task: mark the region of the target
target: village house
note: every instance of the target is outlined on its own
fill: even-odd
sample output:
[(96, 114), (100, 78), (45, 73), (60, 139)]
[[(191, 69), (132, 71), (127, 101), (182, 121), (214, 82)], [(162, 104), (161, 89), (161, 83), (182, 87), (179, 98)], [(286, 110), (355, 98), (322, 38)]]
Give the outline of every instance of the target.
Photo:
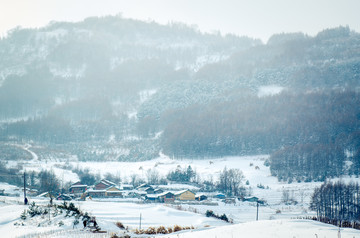
[(164, 192), (161, 188), (158, 188), (154, 189), (154, 194), (160, 194)]
[(208, 197), (206, 195), (202, 194), (201, 195), (197, 195), (195, 196), (195, 200), (199, 201), (203, 201), (208, 199)]
[(140, 185), (135, 189), (140, 190), (145, 190), (145, 189), (150, 187), (152, 186), (146, 183), (144, 183)]
[(221, 193), (217, 193), (214, 197), (215, 198), (221, 199), (225, 199), (227, 197), (225, 195)]
[(123, 197), (122, 191), (118, 188), (114, 186), (112, 186), (110, 187), (105, 189), (99, 190), (101, 189), (90, 189), (86, 191), (86, 195), (92, 198), (108, 198), (115, 197), (119, 198)]
[(175, 195), (171, 192), (163, 192), (165, 193), (157, 194), (149, 194), (145, 196), (145, 200), (148, 202), (152, 202), (169, 203), (174, 202), (175, 199)]
[(244, 197), (240, 199), (244, 202), (258, 202), (259, 200), (259, 198), (255, 197)]
[(150, 187), (144, 189), (144, 191), (148, 194), (154, 194), (155, 192), (154, 193), (155, 189), (154, 188), (150, 186)]
[(69, 201), (73, 199), (68, 195), (64, 194), (60, 194), (60, 195), (56, 197), (56, 200)]
[(90, 189), (86, 191), (87, 196), (89, 196), (91, 198), (101, 198), (105, 197), (106, 191), (107, 190), (100, 190)]
[(105, 196), (108, 197), (119, 197), (117, 198), (121, 197), (119, 198), (123, 197), (122, 192), (121, 190), (114, 186), (112, 187), (111, 187), (107, 189), (106, 190)]
[(148, 194), (146, 195), (145, 196), (145, 201), (148, 202), (159, 202), (159, 196), (156, 194)]
[(124, 190), (133, 190), (134, 189), (133, 185), (129, 184), (122, 184), (121, 189)]
[(128, 199), (129, 198), (143, 198), (147, 195), (146, 192), (142, 191), (139, 191), (135, 190), (130, 192), (127, 194)]
[(87, 189), (87, 185), (85, 185), (80, 182), (75, 182), (77, 183), (72, 184), (70, 188), (69, 189), (70, 194), (72, 194), (77, 197), (80, 197)]
[(94, 190), (103, 190), (109, 188), (113, 186), (116, 186), (116, 184), (112, 182), (105, 179), (102, 179), (102, 180), (94, 185)]
[(155, 189), (152, 186), (145, 183), (146, 184), (142, 184), (136, 188), (138, 191), (142, 192), (146, 192), (146, 194), (153, 194), (155, 193)]
[(187, 189), (185, 190), (184, 190), (174, 193), (175, 197), (175, 200), (188, 201), (195, 200), (195, 193), (191, 192), (191, 191)]
[(158, 194), (159, 200), (161, 202), (166, 203), (170, 203), (174, 202), (175, 198), (175, 197), (174, 193), (170, 192), (164, 192), (160, 194)]

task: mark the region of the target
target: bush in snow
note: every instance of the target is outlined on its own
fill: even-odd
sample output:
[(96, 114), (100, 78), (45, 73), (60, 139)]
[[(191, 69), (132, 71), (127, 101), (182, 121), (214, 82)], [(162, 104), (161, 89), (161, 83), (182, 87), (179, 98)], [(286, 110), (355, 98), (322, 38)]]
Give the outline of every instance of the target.
[(222, 215), (218, 218), (227, 222), (229, 222), (229, 221), (226, 215), (224, 214)]
[(156, 234), (156, 228), (152, 227), (148, 227), (145, 231), (145, 234)]
[(28, 215), (29, 213), (30, 217), (33, 217), (37, 215), (41, 215), (43, 212), (41, 208), (34, 203), (36, 202), (32, 202), (30, 205), (30, 206), (28, 210)]
[(117, 227), (121, 229), (125, 229), (124, 225), (120, 222), (117, 222), (115, 223)]
[(160, 226), (161, 227), (158, 227), (156, 232), (158, 233), (156, 234), (167, 234), (168, 232), (168, 231), (164, 226)]
[(26, 220), (27, 216), (26, 214), (26, 210), (24, 210), (20, 217), (22, 220)]
[(136, 229), (134, 233), (137, 234), (144, 234), (144, 230), (142, 229)]
[(76, 218), (73, 222), (73, 228), (77, 226), (79, 224), (79, 220), (77, 219)]
[(215, 213), (211, 210), (207, 210), (206, 212), (206, 216), (209, 217), (213, 217), (227, 222), (232, 223), (232, 220), (229, 220), (227, 216), (226, 215), (226, 214), (221, 215), (221, 216), (214, 214)]
[(215, 215), (213, 211), (211, 210), (207, 210), (206, 213), (206, 217), (214, 217)]
[(110, 238), (132, 238), (127, 234), (126, 234), (123, 236), (119, 236), (115, 234), (111, 234)]
[(183, 230), (182, 227), (178, 225), (174, 225), (174, 227), (173, 231), (176, 232)]

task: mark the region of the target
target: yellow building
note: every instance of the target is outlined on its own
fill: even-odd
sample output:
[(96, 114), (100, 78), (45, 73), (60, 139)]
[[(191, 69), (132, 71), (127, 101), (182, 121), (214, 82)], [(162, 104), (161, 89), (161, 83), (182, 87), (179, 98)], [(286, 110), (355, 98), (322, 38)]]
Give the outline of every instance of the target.
[(108, 197), (122, 197), (122, 191), (114, 186), (109, 188), (106, 191), (105, 196)]
[(188, 190), (184, 190), (174, 193), (175, 197), (175, 200), (180, 200), (184, 201), (195, 200), (195, 193), (194, 193), (187, 189)]

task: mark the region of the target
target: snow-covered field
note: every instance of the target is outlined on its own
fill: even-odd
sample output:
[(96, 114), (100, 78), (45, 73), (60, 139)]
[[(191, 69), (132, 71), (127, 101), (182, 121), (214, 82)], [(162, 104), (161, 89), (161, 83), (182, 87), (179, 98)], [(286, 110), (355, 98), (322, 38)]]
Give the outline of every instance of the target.
[[(25, 226), (13, 224), (22, 222), (19, 217), (21, 213), (26, 207), (15, 203), (20, 199), (8, 198), (7, 204), (0, 202), (0, 231), (1, 237), (109, 237), (112, 233), (120, 234), (122, 231), (115, 226), (115, 222), (121, 221), (130, 231), (140, 227), (140, 213), (141, 215), (141, 224), (142, 228), (163, 226), (170, 227), (177, 224), (183, 226), (194, 226), (194, 230), (182, 231), (178, 233), (161, 236), (161, 237), (206, 238), (214, 237), (223, 238), (245, 237), (258, 238), (281, 238), (294, 237), (299, 238), (304, 237), (316, 237), (315, 234), (319, 237), (338, 237), (338, 228), (333, 226), (313, 221), (306, 220), (284, 219), (252, 221), (231, 225), (219, 220), (190, 212), (177, 210), (158, 204), (143, 204), (112, 202), (99, 202), (93, 201), (75, 202), (82, 210), (90, 212), (91, 215), (95, 215), (102, 230), (106, 230), (109, 233), (96, 235), (81, 229), (81, 224), (73, 228), (70, 221), (65, 221), (65, 225), (61, 229), (57, 225), (59, 220), (53, 221), (51, 225), (46, 226), (42, 225), (38, 227), (36, 221), (28, 222), (24, 221)], [(346, 238), (360, 237), (360, 231), (352, 229), (341, 228), (341, 237)], [(34, 200), (39, 204), (47, 204), (46, 200)], [(4, 197), (0, 197), (0, 201), (3, 201)], [(150, 237), (144, 235), (140, 237)]]
[[(40, 234), (40, 237), (109, 237), (112, 232), (118, 233), (120, 229), (115, 226), (115, 222), (121, 222), (131, 230), (139, 227), (141, 213), (141, 220), (142, 228), (163, 226), (168, 227), (176, 225), (185, 226), (194, 226), (195, 230), (185, 231), (163, 237), (245, 237), (300, 237), (326, 237), (337, 237), (337, 228), (335, 227), (308, 220), (297, 220), (293, 218), (315, 215), (308, 208), (313, 188), (322, 184), (317, 182), (307, 183), (294, 183), (290, 184), (278, 182), (276, 178), (271, 176), (269, 168), (263, 164), (269, 156), (265, 155), (223, 158), (207, 160), (175, 160), (162, 155), (156, 160), (139, 162), (70, 162), (72, 167), (87, 168), (93, 173), (103, 175), (107, 173), (118, 174), (125, 180), (133, 174), (146, 179), (147, 170), (156, 170), (161, 176), (165, 176), (169, 171), (174, 170), (180, 165), (183, 169), (189, 165), (199, 174), (200, 179), (210, 179), (217, 180), (221, 170), (225, 168), (239, 168), (245, 176), (244, 182), (248, 180), (250, 185), (245, 185), (251, 192), (251, 196), (256, 196), (266, 201), (268, 205), (259, 207), (259, 221), (255, 221), (256, 217), (256, 203), (236, 201), (236, 204), (226, 204), (213, 198), (211, 202), (216, 205), (185, 204), (170, 206), (159, 204), (142, 204), (119, 199), (90, 201), (74, 201), (75, 205), (95, 216), (101, 228), (109, 232), (104, 235), (88, 233), (78, 228), (73, 229), (70, 223), (60, 228), (55, 221), (52, 225), (39, 227), (25, 222), (24, 226), (17, 226), (13, 224), (21, 222), (20, 215), (24, 209), (22, 202), (22, 193), (14, 187), (0, 182), (0, 189), (5, 189), (5, 192), (11, 191), (20, 197), (0, 197), (0, 231), (1, 237), (16, 237)], [(46, 169), (52, 168), (59, 178), (66, 181), (76, 182), (78, 179), (77, 175), (63, 166), (66, 162), (57, 161), (44, 163), (34, 158), (32, 161), (23, 164), (26, 171)], [(213, 210), (215, 214), (225, 214), (235, 222), (234, 226), (214, 218), (208, 218), (204, 215), (207, 210)], [(283, 191), (288, 191), (291, 197), (298, 201), (298, 205), (285, 205), (282, 201)], [(341, 229), (341, 237), (360, 237), (360, 231), (349, 229)], [(163, 186), (163, 189), (182, 189), (186, 187), (196, 191), (197, 188), (191, 185), (183, 185), (176, 184)], [(48, 203), (47, 199), (29, 198), (39, 204), (44, 204)], [(360, 180), (353, 178), (341, 178), (349, 180)]]
[(102, 176), (108, 173), (115, 175), (120, 175), (123, 182), (128, 182), (131, 175), (136, 175), (146, 181), (147, 171), (154, 170), (158, 172), (160, 176), (165, 176), (170, 171), (175, 170), (179, 165), (183, 169), (190, 165), (195, 170), (202, 181), (203, 179), (217, 181), (220, 173), (225, 168), (237, 168), (241, 170), (245, 176), (244, 183), (248, 180), (250, 184), (245, 186), (252, 191), (252, 195), (264, 200), (271, 205), (278, 204), (281, 202), (283, 191), (286, 190), (302, 205), (307, 205), (310, 200), (310, 196), (314, 188), (321, 185), (321, 182), (305, 183), (295, 183), (290, 184), (278, 182), (276, 177), (271, 176), (269, 168), (264, 165), (265, 160), (270, 156), (266, 155), (234, 157), (229, 157), (216, 159), (200, 160), (188, 160), (190, 159), (177, 160), (171, 159), (163, 154), (158, 159), (140, 162), (55, 162), (48, 161), (47, 163), (42, 163), (34, 160), (29, 163), (23, 165), (26, 171), (46, 169), (53, 169), (57, 176), (65, 182), (74, 182), (78, 181), (78, 176), (71, 171), (61, 168), (62, 165), (69, 164), (74, 168), (80, 168), (84, 169), (88, 168), (93, 174), (97, 174)]
[(336, 238), (340, 237), (345, 238), (353, 238), (360, 237), (360, 231), (352, 229), (341, 228), (340, 233), (341, 236), (338, 236), (338, 231), (337, 227), (312, 221), (304, 220), (274, 220), (270, 221), (262, 221), (250, 222), (223, 227), (218, 227), (213, 229), (209, 229), (201, 231), (187, 232), (179, 234), (167, 235), (164, 237), (189, 238), (238, 238), (242, 237), (255, 238), (328, 238)]

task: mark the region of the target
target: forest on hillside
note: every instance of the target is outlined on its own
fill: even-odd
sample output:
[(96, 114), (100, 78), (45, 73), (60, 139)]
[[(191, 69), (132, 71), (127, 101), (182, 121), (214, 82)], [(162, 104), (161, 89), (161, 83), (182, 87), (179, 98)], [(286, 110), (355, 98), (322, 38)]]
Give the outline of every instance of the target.
[[(13, 144), (30, 143), (41, 145), (36, 149), (41, 159), (54, 157), (59, 158), (70, 155), (82, 160), (110, 161), (143, 160), (156, 158), (162, 152), (172, 157), (200, 158), (243, 155), (264, 153), (271, 154), (270, 163), (272, 173), (284, 181), (301, 180), (323, 180), (327, 177), (342, 174), (359, 174), (359, 141), (360, 34), (342, 26), (331, 29), (325, 29), (313, 37), (300, 33), (274, 34), (267, 43), (244, 36), (226, 35), (203, 33), (196, 28), (179, 23), (165, 25), (122, 18), (121, 16), (91, 17), (76, 23), (54, 22), (45, 27), (37, 29), (14, 28), (7, 36), (0, 39), (0, 133), (1, 147)], [(263, 96), (259, 95), (261, 87), (274, 87), (281, 89), (277, 93)], [(5, 159), (17, 159), (22, 156), (19, 151), (8, 147)], [(326, 164), (323, 170), (307, 169), (318, 163)], [(288, 175), (287, 170), (295, 171)]]

